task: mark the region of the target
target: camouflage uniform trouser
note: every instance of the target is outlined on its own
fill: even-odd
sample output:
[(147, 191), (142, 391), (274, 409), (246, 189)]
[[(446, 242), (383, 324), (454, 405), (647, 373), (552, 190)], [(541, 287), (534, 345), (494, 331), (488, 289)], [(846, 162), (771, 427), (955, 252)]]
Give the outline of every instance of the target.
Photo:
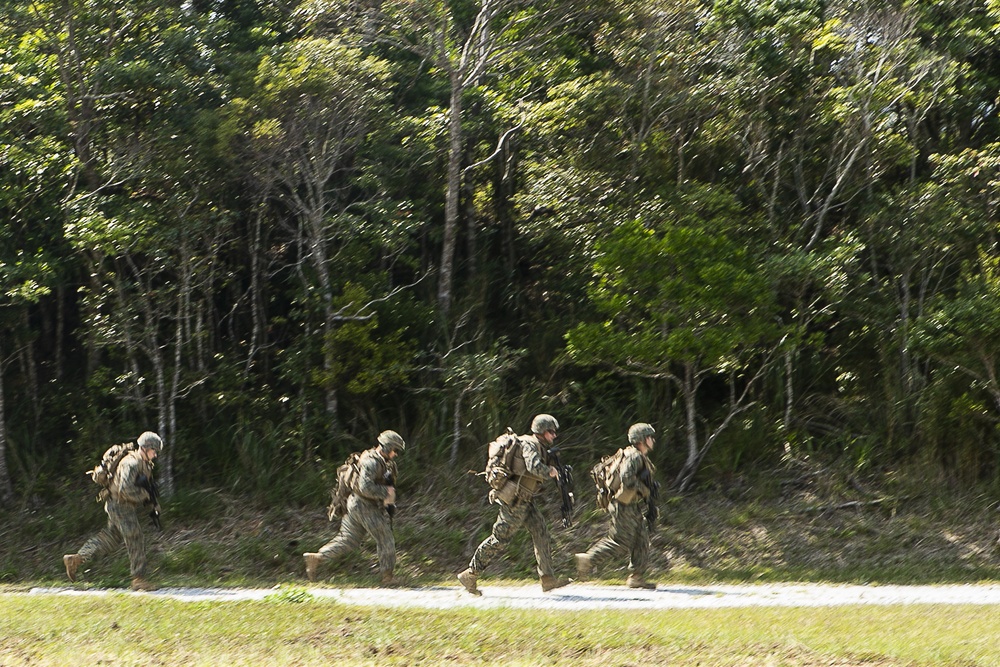
[(318, 553), (322, 559), (331, 559), (357, 549), (366, 533), (372, 536), (376, 543), (380, 574), (384, 576), (393, 574), (396, 556), (394, 539), (387, 511), (381, 501), (371, 500), (352, 495), (349, 499), (347, 513), (343, 518), (338, 535), (321, 548)]
[(544, 520), (533, 501), (521, 501), (512, 508), (501, 501), (496, 501), (499, 508), (499, 514), (493, 526), (491, 535), (480, 544), (470, 562), (469, 569), (477, 575), (485, 569), (499, 553), (506, 549), (516, 532), (524, 525), (531, 535), (539, 576), (553, 576), (550, 535)]
[(629, 574), (641, 575), (645, 574), (649, 550), (649, 533), (644, 514), (646, 507), (646, 502), (637, 502), (626, 505), (613, 501), (609, 504), (610, 526), (608, 536), (597, 542), (587, 553), (593, 564), (610, 556), (627, 554), (631, 557), (628, 568)]
[(147, 565), (145, 543), (138, 516), (138, 508), (110, 500), (105, 503), (105, 510), (109, 517), (108, 525), (97, 534), (89, 539), (78, 551), (84, 562), (115, 552), (123, 541), (130, 560), (131, 577), (145, 577)]

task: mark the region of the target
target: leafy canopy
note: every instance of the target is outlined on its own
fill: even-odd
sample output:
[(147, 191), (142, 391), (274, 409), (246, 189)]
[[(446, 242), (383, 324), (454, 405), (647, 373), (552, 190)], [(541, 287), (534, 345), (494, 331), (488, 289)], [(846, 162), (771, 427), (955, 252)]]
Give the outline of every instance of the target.
[(779, 335), (775, 317), (777, 307), (768, 276), (762, 272), (751, 250), (731, 235), (731, 221), (741, 214), (731, 198), (704, 188), (693, 191), (672, 205), (663, 207), (657, 220), (635, 220), (617, 227), (606, 241), (598, 244), (599, 259), (594, 264), (595, 277), (589, 296), (597, 311), (608, 318), (602, 322), (580, 324), (567, 335), (569, 354), (582, 363), (607, 363), (625, 372), (662, 377), (673, 363), (691, 362), (724, 370), (739, 365), (742, 354)]

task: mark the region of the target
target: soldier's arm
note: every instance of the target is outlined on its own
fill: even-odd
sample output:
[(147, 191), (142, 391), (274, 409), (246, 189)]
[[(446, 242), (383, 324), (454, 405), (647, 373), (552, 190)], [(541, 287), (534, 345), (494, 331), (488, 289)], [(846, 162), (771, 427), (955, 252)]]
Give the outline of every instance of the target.
[(363, 456), (360, 462), (360, 472), (358, 484), (360, 494), (364, 497), (371, 499), (385, 500), (388, 495), (388, 487), (384, 485), (381, 473), (382, 467), (375, 457), (370, 456)]
[(137, 485), (138, 478), (143, 472), (141, 464), (132, 454), (122, 460), (116, 471), (114, 487), (115, 491), (114, 496), (117, 501), (124, 503), (138, 506), (150, 499), (147, 491)]
[(638, 476), (643, 467), (643, 460), (641, 454), (636, 450), (630, 447), (625, 450), (625, 457), (620, 468), (621, 483), (623, 488), (632, 489), (645, 489), (645, 485), (640, 481)]
[(550, 475), (550, 466), (545, 463), (542, 459), (541, 452), (541, 445), (532, 439), (526, 438), (519, 439), (522, 450), (522, 454), (527, 472), (531, 476), (541, 479), (547, 479)]

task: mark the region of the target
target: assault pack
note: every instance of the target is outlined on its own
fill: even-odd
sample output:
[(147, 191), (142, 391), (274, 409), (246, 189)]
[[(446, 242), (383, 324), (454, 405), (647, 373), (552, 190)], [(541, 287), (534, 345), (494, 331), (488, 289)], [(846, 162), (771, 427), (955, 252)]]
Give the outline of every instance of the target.
[(337, 469), (337, 484), (331, 491), (331, 503), (328, 508), (327, 514), (330, 521), (345, 516), (347, 512), (347, 501), (351, 494), (356, 490), (360, 476), (360, 464), (361, 452), (353, 452), (347, 458)]
[(140, 449), (135, 440), (118, 444), (112, 446), (105, 451), (100, 462), (92, 469), (85, 473), (91, 477), (93, 481), (104, 489), (108, 489), (113, 483), (116, 470), (122, 459), (130, 453)]
[(597, 504), (600, 509), (607, 510), (611, 500), (617, 497), (621, 489), (621, 479), (620, 468), (624, 458), (624, 449), (619, 449), (614, 453), (604, 457), (591, 469), (590, 474), (595, 484), (597, 492)]
[(515, 458), (519, 452), (520, 442), (512, 428), (508, 427), (505, 433), (489, 444), (486, 466), (483, 473), (486, 481), (492, 489), (499, 491), (504, 488), (514, 475)]

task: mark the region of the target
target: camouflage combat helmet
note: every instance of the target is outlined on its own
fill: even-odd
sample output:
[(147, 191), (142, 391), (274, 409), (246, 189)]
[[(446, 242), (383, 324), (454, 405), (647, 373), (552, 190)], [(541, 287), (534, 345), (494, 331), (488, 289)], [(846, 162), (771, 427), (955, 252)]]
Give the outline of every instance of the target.
[(162, 451), (162, 439), (154, 432), (150, 431), (146, 431), (139, 436), (136, 441), (139, 447), (142, 448), (152, 449), (158, 452)]
[(531, 426), (532, 433), (537, 434), (541, 434), (548, 431), (558, 432), (559, 428), (558, 422), (553, 416), (546, 414), (539, 414), (533, 418)]
[(647, 437), (655, 436), (655, 430), (650, 423), (636, 423), (631, 426), (628, 431), (628, 440), (630, 444), (636, 444), (644, 442)]
[(402, 437), (396, 432), (392, 430), (384, 430), (378, 437), (377, 441), (385, 450), (392, 450), (394, 449), (400, 452), (405, 451), (405, 443)]

